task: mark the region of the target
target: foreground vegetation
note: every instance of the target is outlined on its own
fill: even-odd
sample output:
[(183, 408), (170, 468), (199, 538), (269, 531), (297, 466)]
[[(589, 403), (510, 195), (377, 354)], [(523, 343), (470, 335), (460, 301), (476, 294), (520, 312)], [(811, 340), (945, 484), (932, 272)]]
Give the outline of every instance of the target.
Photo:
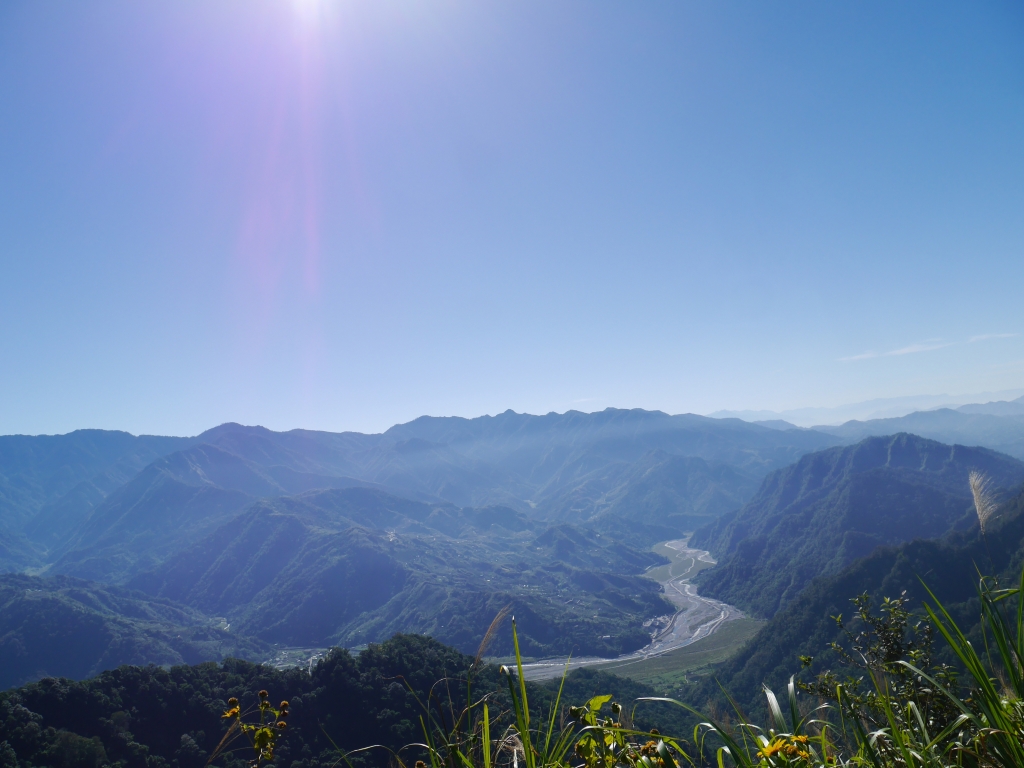
[[(770, 688), (763, 689), (770, 715), (766, 724), (753, 723), (734, 702), (732, 712), (711, 718), (683, 701), (645, 696), (636, 703), (671, 703), (698, 720), (691, 731), (674, 736), (639, 728), (628, 711), (607, 695), (593, 697), (584, 705), (560, 710), (561, 690), (543, 720), (532, 716), (518, 652), (515, 668), (502, 667), (512, 707), (512, 724), (495, 736), (490, 696), (474, 698), (468, 681), (465, 707), (447, 723), (442, 709), (423, 704), (423, 737), (433, 768), (487, 768), (500, 763), (531, 768), (678, 768), (683, 765), (788, 766), (918, 766), (930, 768), (965, 766), (1010, 768), (1024, 766), (1024, 581), (1024, 571), (1017, 586), (1003, 589), (995, 580), (981, 579), (978, 591), (985, 645), (979, 653), (938, 600), (925, 604), (926, 620), (913, 622), (905, 597), (883, 601), (880, 611), (873, 614), (868, 594), (856, 598), (856, 615), (849, 625), (836, 616), (848, 642), (832, 647), (854, 674), (820, 673), (810, 682), (799, 683), (792, 677), (782, 702)], [(955, 666), (935, 662), (934, 641), (938, 635), (958, 661)], [(395, 764), (404, 765), (400, 753), (390, 753)]]
[[(866, 595), (857, 599), (853, 618), (836, 617), (846, 639), (831, 650), (845, 662), (840, 670), (820, 672), (802, 683), (793, 679), (780, 696), (766, 689), (767, 722), (747, 718), (740, 707), (703, 713), (689, 703), (658, 697), (652, 689), (592, 670), (580, 670), (554, 686), (525, 683), (519, 663), (498, 669), (420, 636), (398, 636), (357, 656), (334, 650), (312, 670), (279, 670), (235, 660), (168, 669), (124, 667), (80, 683), (50, 678), (0, 695), (0, 766), (70, 768), (200, 768), (211, 763), (228, 768), (271, 762), (290, 768), (384, 765), (425, 768), (520, 768), (681, 768), (688, 765), (753, 766), (1024, 766), (1024, 572), (1019, 583), (1008, 589), (989, 579), (980, 579), (976, 596), (983, 628), (981, 645), (971, 643), (937, 599), (928, 600), (923, 620), (915, 620), (906, 597), (883, 601), (878, 611)], [(951, 652), (955, 665), (939, 662), (943, 651)], [(246, 718), (246, 709), (265, 719), (261, 724)]]
[[(510, 724), (508, 690), (496, 666), (474, 663), (475, 659), (424, 636), (398, 635), (358, 654), (335, 648), (309, 671), (304, 667), (283, 670), (235, 659), (171, 668), (124, 666), (83, 681), (49, 678), (0, 693), (0, 768), (47, 766), (54, 768), (203, 768), (224, 734), (228, 723), (222, 717), (231, 698), (237, 699), (243, 712), (259, 705), (261, 689), (272, 694), (271, 703), (290, 702), (287, 730), (275, 750), (274, 765), (284, 768), (327, 768), (338, 765), (344, 754), (373, 743), (402, 754), (410, 764), (427, 757), (425, 750), (403, 746), (422, 741), (420, 702), (430, 701), (448, 711), (457, 710), (466, 690), (458, 684), (472, 668), (473, 691), (492, 703), (496, 733)], [(623, 702), (655, 694), (653, 688), (592, 670), (579, 670), (564, 683), (566, 701), (585, 701), (598, 693), (612, 693)], [(222, 750), (215, 764), (223, 768), (245, 768), (252, 757), (242, 738)], [(644, 723), (678, 731), (686, 729), (684, 713), (663, 707), (651, 711)], [(550, 706), (558, 687), (527, 683), (531, 709), (537, 718)], [(349, 757), (356, 766), (387, 766), (387, 750), (373, 750)]]

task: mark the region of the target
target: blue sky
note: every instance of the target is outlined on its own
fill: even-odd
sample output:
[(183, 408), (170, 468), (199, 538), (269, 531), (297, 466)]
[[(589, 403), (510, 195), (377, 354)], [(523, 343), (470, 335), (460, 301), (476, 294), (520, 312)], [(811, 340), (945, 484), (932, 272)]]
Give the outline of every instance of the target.
[(0, 433), (54, 433), (86, 426), (187, 435), (228, 420), (285, 428), (377, 430), (419, 416), (646, 406), (672, 412), (829, 406), (868, 398), (1024, 388), (1024, 7), (1018, 3), (714, 3), (670, 2), (340, 3), (327, 0), (147, 3), (7, 2), (0, 10)]

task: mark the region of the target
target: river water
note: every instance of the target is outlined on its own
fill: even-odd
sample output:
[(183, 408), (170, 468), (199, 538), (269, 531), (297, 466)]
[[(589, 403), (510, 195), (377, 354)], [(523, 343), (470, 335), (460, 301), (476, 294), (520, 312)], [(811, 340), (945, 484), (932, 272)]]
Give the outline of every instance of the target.
[(675, 613), (654, 624), (651, 642), (642, 649), (613, 659), (593, 657), (543, 659), (523, 664), (525, 678), (533, 680), (547, 679), (560, 676), (566, 668), (567, 660), (571, 669), (601, 665), (616, 666), (662, 655), (691, 644), (712, 634), (726, 622), (743, 616), (742, 612), (730, 605), (698, 595), (691, 580), (699, 571), (715, 562), (707, 551), (690, 548), (687, 538), (665, 542), (657, 547), (670, 558), (671, 564), (650, 570), (649, 574), (661, 583), (665, 596), (677, 609)]

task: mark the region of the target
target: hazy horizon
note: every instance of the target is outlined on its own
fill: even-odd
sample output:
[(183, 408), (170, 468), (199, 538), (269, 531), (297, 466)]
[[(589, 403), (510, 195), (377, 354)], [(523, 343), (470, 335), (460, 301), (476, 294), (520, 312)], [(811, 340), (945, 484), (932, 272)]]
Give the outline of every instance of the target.
[[(882, 398), (830, 406), (807, 406), (787, 411), (772, 411), (745, 409), (730, 411), (725, 409), (708, 413), (697, 413), (693, 411), (668, 411), (658, 408), (640, 408), (648, 411), (665, 413), (671, 415), (693, 414), (713, 418), (737, 418), (750, 422), (783, 419), (798, 427), (838, 425), (847, 421), (897, 417), (916, 412), (976, 403), (1000, 402), (1024, 397), (1024, 389), (978, 393), (908, 396), (893, 398)], [(510, 410), (521, 415), (540, 416), (554, 413), (560, 415), (570, 412), (593, 414), (608, 410), (631, 410), (631, 408), (611, 405), (600, 409), (570, 408), (563, 411), (551, 411), (534, 413), (512, 409), (480, 414), (422, 414), (406, 421), (396, 421), (377, 429), (364, 430), (350, 429), (326, 429), (313, 425), (271, 426), (257, 421), (248, 423), (226, 420), (214, 423), (195, 433), (175, 432), (154, 433), (135, 432), (136, 435), (160, 435), (178, 437), (194, 437), (210, 429), (229, 423), (237, 423), (247, 427), (262, 427), (277, 432), (300, 430), (331, 432), (357, 432), (367, 434), (380, 434), (395, 426), (405, 424), (420, 418), (461, 418), (469, 420), (497, 416)], [(1, 436), (12, 434), (27, 435), (66, 434), (80, 429), (119, 430), (111, 427), (93, 425), (57, 433), (6, 433)], [(830, 420), (828, 415), (837, 415), (836, 419)], [(845, 413), (854, 413), (850, 416), (841, 416)]]

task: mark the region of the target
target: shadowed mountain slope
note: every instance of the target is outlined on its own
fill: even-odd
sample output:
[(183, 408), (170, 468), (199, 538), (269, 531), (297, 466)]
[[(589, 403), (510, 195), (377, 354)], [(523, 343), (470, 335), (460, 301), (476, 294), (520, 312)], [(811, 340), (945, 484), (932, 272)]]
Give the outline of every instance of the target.
[(868, 439), (855, 445), (809, 454), (792, 466), (768, 475), (754, 499), (739, 511), (724, 516), (694, 534), (692, 544), (708, 549), (719, 558), (719, 564), (698, 576), (701, 593), (739, 606), (757, 615), (769, 617), (794, 598), (816, 576), (833, 573), (881, 545), (941, 536), (959, 522), (970, 523), (971, 499), (967, 480), (970, 470), (985, 471), (1000, 488), (1015, 487), (1024, 480), (1024, 463), (987, 449), (949, 446), (909, 434)]
[(564, 520), (593, 525), (603, 531), (617, 531), (634, 538), (641, 531), (644, 539), (663, 540), (706, 524), (720, 515), (739, 508), (754, 494), (759, 484), (757, 476), (732, 466), (695, 457), (676, 456), (660, 450), (648, 453), (632, 464), (620, 463), (604, 466), (585, 475), (562, 492), (546, 501), (542, 512), (549, 510)]
[(50, 545), (52, 534), (77, 524), (109, 493), (124, 483), (154, 459), (185, 447), (192, 441), (188, 438), (134, 436), (124, 432), (97, 430), (80, 430), (64, 435), (25, 436), (17, 435), (0, 436), (0, 534), (22, 534), (44, 549)]
[(571, 526), (548, 527), (507, 508), (467, 509), (428, 505), (367, 489), (351, 488), (258, 502), (234, 520), (154, 570), (131, 581), (133, 587), (227, 617), (238, 630), (270, 641), (296, 645), (356, 644), (384, 639), (399, 630), (422, 632), (469, 651), (475, 650), (494, 615), (506, 604), (512, 604), (520, 621), (525, 652), (537, 655), (570, 651), (611, 655), (642, 646), (650, 639), (641, 626), (645, 619), (671, 612), (656, 583), (638, 575), (661, 558)]
[(148, 568), (229, 520), (257, 498), (291, 495), (313, 488), (345, 487), (363, 484), (350, 478), (321, 476), (280, 466), (265, 467), (210, 445), (200, 444), (157, 460), (102, 502), (84, 523), (74, 530), (58, 551), (53, 571), (104, 581), (117, 581)]
[(182, 664), (232, 656), (263, 658), (270, 649), (258, 641), (244, 639), (217, 628), (215, 621), (194, 610), (135, 592), (66, 577), (45, 579), (11, 574), (0, 577), (0, 690), (45, 676), (86, 677), (123, 664)]
[[(999, 576), (1003, 585), (1018, 585), (1024, 561), (1024, 488), (1003, 504), (995, 517), (988, 524), (985, 539), (980, 534), (976, 521), (969, 531), (952, 532), (938, 540), (918, 540), (895, 546), (882, 547), (835, 574), (815, 579), (800, 595), (777, 613), (735, 656), (715, 669), (714, 674), (680, 691), (686, 700), (703, 707), (710, 699), (726, 705), (721, 693), (724, 686), (748, 713), (759, 713), (764, 707), (763, 683), (777, 691), (784, 690), (791, 674), (808, 680), (821, 671), (842, 666), (828, 644), (843, 638), (832, 616), (852, 614), (851, 599), (867, 591), (876, 606), (883, 597), (895, 598), (906, 592), (911, 607), (917, 610), (929, 598), (924, 585), (932, 590), (974, 642), (982, 642), (976, 627), (979, 615), (976, 590), (978, 573)], [(801, 656), (814, 657), (811, 669), (801, 672)]]

